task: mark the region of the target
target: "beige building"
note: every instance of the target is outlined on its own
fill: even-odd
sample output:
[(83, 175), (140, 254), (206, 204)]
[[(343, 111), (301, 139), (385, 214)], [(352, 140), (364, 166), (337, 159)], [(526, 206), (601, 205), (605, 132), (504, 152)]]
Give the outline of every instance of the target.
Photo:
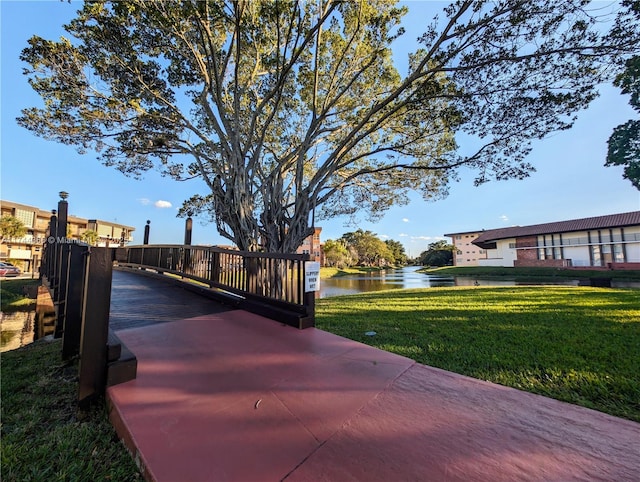
[[(20, 220), (27, 229), (27, 233), (23, 237), (3, 239), (0, 245), (0, 261), (10, 260), (24, 271), (30, 272), (38, 269), (42, 255), (43, 244), (47, 242), (49, 224), (52, 213), (39, 208), (10, 201), (0, 200), (0, 206), (1, 216), (12, 216)], [(80, 240), (86, 231), (92, 230), (98, 233), (97, 246), (126, 244), (132, 241), (132, 234), (135, 228), (121, 224), (98, 220), (90, 220), (69, 215), (68, 220), (67, 237)]]
[(484, 232), (482, 231), (471, 231), (473, 232), (468, 232), (445, 234), (445, 236), (450, 237), (455, 248), (453, 255), (454, 266), (480, 266), (480, 260), (487, 259), (487, 251), (472, 243)]
[(310, 254), (310, 261), (317, 261), (323, 264), (323, 254), (322, 247), (320, 239), (320, 234), (323, 228), (316, 227), (313, 235), (309, 236), (304, 240), (302, 245), (297, 249), (296, 254)]

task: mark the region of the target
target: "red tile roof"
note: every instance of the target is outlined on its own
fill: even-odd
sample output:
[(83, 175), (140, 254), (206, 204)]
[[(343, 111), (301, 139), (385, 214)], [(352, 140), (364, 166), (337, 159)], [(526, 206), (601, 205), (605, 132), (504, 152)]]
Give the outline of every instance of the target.
[(518, 226), (489, 230), (482, 233), (482, 234), (472, 242), (481, 247), (482, 244), (490, 243), (502, 239), (530, 236), (571, 232), (600, 229), (616, 228), (634, 225), (640, 225), (640, 211), (631, 212), (579, 219), (549, 223), (526, 226)]

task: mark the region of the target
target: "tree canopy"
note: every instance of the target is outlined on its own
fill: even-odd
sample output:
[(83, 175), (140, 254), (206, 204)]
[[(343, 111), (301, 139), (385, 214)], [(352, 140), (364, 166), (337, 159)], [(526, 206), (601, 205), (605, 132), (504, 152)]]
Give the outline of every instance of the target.
[[(21, 55), (29, 81), (45, 105), (24, 109), (18, 123), (43, 137), (79, 147), (79, 151), (96, 150), (104, 163), (136, 177), (155, 167), (176, 179), (202, 178), (208, 188), (185, 201), (181, 213), (206, 215), (217, 224), (218, 231), (241, 249), (292, 252), (311, 233), (317, 220), (365, 211), (374, 219), (391, 206), (406, 202), (409, 190), (417, 190), (428, 200), (447, 194), (448, 184), (463, 166), (476, 172), (476, 183), (526, 177), (534, 168), (525, 160), (531, 141), (571, 126), (577, 112), (597, 96), (597, 84), (608, 81), (639, 43), (638, 25), (627, 21), (629, 6), (620, 10), (615, 32), (604, 32), (596, 9), (590, 12), (588, 0), (454, 0), (441, 15), (425, 25), (405, 72), (398, 72), (392, 57), (394, 40), (403, 33), (400, 22), (408, 7), (398, 7), (393, 0), (316, 1), (280, 0), (173, 0), (88, 1), (65, 28), (70, 37), (52, 41), (34, 35)], [(460, 150), (455, 138), (461, 133), (477, 141), (475, 152)]]
[(422, 252), (419, 257), (420, 264), (430, 266), (447, 266), (453, 264), (453, 251), (456, 248), (445, 240), (440, 240), (429, 244), (427, 250)]
[[(623, 177), (631, 182), (640, 191), (640, 120), (632, 119), (615, 128), (608, 141), (608, 149), (606, 166), (620, 165), (624, 166)], [(627, 70), (616, 79), (616, 86), (621, 87), (624, 94), (631, 94), (630, 104), (640, 115), (640, 56), (636, 56), (627, 62)]]

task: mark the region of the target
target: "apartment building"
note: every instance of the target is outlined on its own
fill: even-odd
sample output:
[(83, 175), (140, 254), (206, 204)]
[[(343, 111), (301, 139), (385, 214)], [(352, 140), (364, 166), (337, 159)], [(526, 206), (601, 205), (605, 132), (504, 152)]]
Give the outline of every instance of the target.
[(310, 261), (317, 261), (323, 264), (323, 254), (322, 247), (320, 239), (320, 234), (323, 228), (316, 227), (313, 235), (306, 238), (296, 252), (298, 254), (310, 254)]
[[(43, 245), (47, 242), (49, 224), (52, 212), (32, 206), (5, 200), (0, 200), (0, 216), (8, 215), (17, 218), (27, 229), (27, 233), (23, 237), (4, 239), (0, 245), (0, 260), (10, 260), (19, 266), (23, 271), (30, 272), (38, 269), (42, 254)], [(121, 224), (94, 219), (90, 220), (75, 216), (69, 215), (68, 220), (67, 237), (80, 240), (85, 232), (89, 230), (96, 231), (98, 235), (97, 246), (114, 246), (122, 243), (126, 244), (132, 241), (132, 234), (135, 228)]]
[(487, 255), (486, 250), (472, 243), (484, 232), (480, 231), (471, 231), (467, 232), (445, 234), (445, 236), (451, 238), (451, 243), (455, 248), (453, 255), (454, 266), (478, 266), (481, 260), (486, 259)]
[(631, 212), (526, 226), (518, 226), (484, 231), (472, 241), (478, 248), (487, 251), (486, 259), (480, 260), (479, 266), (502, 266), (511, 267), (518, 266), (579, 267), (623, 269), (627, 268), (640, 269), (640, 211)]

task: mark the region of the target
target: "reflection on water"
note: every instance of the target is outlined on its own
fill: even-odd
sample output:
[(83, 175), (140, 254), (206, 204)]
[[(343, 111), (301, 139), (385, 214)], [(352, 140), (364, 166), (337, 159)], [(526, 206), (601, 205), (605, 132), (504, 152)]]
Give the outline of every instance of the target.
[(34, 336), (34, 327), (33, 323), (35, 316), (35, 311), (20, 311), (9, 313), (0, 313), (0, 331), (1, 335), (0, 352), (12, 350), (33, 342)]
[(0, 314), (0, 352), (3, 352), (19, 348), (39, 339), (54, 333), (55, 327), (56, 315), (54, 305), (47, 288), (43, 286), (37, 286), (36, 310), (20, 311)]
[[(318, 297), (321, 298), (344, 295), (355, 294), (364, 292), (394, 289), (407, 289), (437, 287), (466, 286), (506, 286), (529, 285), (548, 285), (577, 286), (581, 283), (579, 279), (561, 278), (554, 278), (546, 280), (534, 281), (529, 280), (521, 281), (514, 279), (508, 280), (502, 279), (498, 280), (467, 277), (435, 276), (416, 272), (421, 266), (409, 266), (401, 269), (382, 271), (324, 279), (322, 279)], [(612, 287), (621, 287), (640, 288), (640, 282), (628, 282), (613, 280)]]

